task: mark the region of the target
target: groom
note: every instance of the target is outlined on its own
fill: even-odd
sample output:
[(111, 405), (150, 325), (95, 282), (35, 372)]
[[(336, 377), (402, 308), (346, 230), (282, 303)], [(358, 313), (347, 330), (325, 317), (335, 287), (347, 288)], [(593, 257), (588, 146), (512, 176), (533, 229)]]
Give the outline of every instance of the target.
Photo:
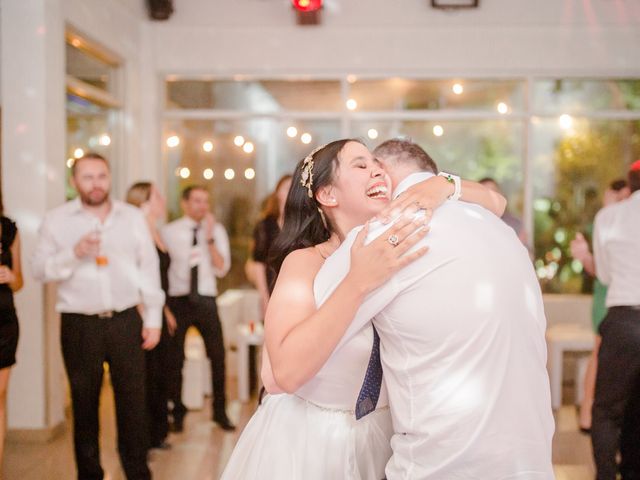
[[(429, 235), (415, 246), (429, 245), (428, 253), (396, 274), (391, 280), (368, 296), (341, 342), (357, 332), (372, 319), (380, 337), (380, 350), (395, 432), (391, 442), (393, 455), (386, 467), (387, 479), (552, 479), (551, 444), (554, 428), (546, 367), (545, 320), (540, 289), (526, 250), (510, 228), (497, 217), (479, 206), (449, 200), (434, 212)], [(418, 145), (402, 140), (390, 140), (377, 148), (373, 153), (384, 165), (393, 182), (395, 196), (436, 173), (435, 164)], [(315, 280), (315, 296), (318, 305), (324, 302), (349, 269), (351, 247), (359, 229), (355, 229), (326, 261)], [(384, 234), (390, 225), (372, 223), (367, 241)], [(390, 235), (389, 242), (393, 244), (398, 241)]]

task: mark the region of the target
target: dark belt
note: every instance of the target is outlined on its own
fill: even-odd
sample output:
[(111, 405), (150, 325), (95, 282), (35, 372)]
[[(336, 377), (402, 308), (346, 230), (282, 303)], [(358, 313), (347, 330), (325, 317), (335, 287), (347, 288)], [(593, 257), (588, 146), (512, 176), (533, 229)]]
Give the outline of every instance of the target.
[(100, 312), (96, 314), (72, 313), (71, 314), (75, 315), (79, 315), (87, 317), (96, 317), (100, 319), (109, 319), (113, 317), (136, 309), (137, 307), (134, 306), (121, 311), (111, 310), (107, 310)]

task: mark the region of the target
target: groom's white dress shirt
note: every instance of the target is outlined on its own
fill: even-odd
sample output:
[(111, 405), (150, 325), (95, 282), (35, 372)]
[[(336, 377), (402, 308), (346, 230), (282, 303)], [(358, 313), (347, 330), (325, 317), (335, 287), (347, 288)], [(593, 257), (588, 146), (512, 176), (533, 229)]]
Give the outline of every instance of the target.
[[(338, 348), (372, 319), (381, 337), (381, 355), (395, 432), (392, 441), (393, 455), (386, 468), (388, 479), (478, 479), (552, 479), (551, 445), (554, 428), (546, 368), (545, 319), (540, 289), (526, 250), (511, 228), (490, 212), (476, 205), (448, 201), (434, 212), (430, 232), (417, 246), (427, 245), (431, 248), (426, 255), (394, 275), (389, 281), (366, 298)], [(350, 232), (336, 252), (328, 258), (315, 279), (315, 296), (318, 306), (327, 299), (349, 270), (351, 246), (358, 232), (359, 228)], [(421, 173), (410, 175), (397, 186), (396, 195), (432, 175)], [(367, 242), (385, 233), (389, 225), (372, 224)]]

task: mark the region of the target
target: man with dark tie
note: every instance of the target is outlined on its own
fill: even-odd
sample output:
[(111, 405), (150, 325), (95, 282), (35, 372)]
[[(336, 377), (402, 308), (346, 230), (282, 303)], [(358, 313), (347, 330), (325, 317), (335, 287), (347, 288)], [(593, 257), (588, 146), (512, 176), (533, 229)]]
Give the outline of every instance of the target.
[(176, 357), (172, 364), (172, 371), (168, 372), (170, 389), (169, 398), (172, 403), (173, 431), (182, 431), (186, 409), (181, 400), (185, 333), (190, 326), (196, 327), (202, 336), (211, 365), (213, 398), (213, 421), (226, 431), (236, 429), (226, 415), (225, 384), (225, 355), (221, 325), (218, 316), (216, 301), (218, 292), (216, 279), (224, 276), (230, 268), (230, 253), (228, 236), (223, 226), (216, 221), (210, 210), (208, 190), (200, 186), (190, 186), (183, 191), (181, 205), (185, 216), (163, 227), (161, 234), (172, 261), (169, 270), (169, 307), (176, 317), (177, 327), (174, 338)]

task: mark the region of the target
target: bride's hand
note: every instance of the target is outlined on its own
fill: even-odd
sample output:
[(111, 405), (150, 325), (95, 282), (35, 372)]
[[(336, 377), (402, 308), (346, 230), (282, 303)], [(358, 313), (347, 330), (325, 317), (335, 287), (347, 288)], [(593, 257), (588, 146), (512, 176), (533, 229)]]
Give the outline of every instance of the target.
[(351, 261), (350, 270), (347, 277), (354, 287), (362, 290), (365, 294), (370, 292), (384, 283), (396, 272), (423, 255), (428, 251), (428, 247), (422, 247), (411, 253), (406, 253), (428, 233), (429, 227), (425, 224), (425, 217), (414, 218), (414, 215), (406, 215), (401, 216), (393, 226), (369, 244), (365, 246), (365, 242), (369, 229), (369, 221), (358, 234), (351, 249)]
[(446, 201), (449, 196), (454, 193), (454, 185), (441, 176), (433, 176), (422, 182), (417, 183), (409, 188), (387, 206), (381, 213), (376, 216), (382, 223), (386, 224), (400, 212), (404, 212), (410, 214), (419, 209), (424, 209), (427, 223), (433, 214), (433, 210), (437, 208)]

